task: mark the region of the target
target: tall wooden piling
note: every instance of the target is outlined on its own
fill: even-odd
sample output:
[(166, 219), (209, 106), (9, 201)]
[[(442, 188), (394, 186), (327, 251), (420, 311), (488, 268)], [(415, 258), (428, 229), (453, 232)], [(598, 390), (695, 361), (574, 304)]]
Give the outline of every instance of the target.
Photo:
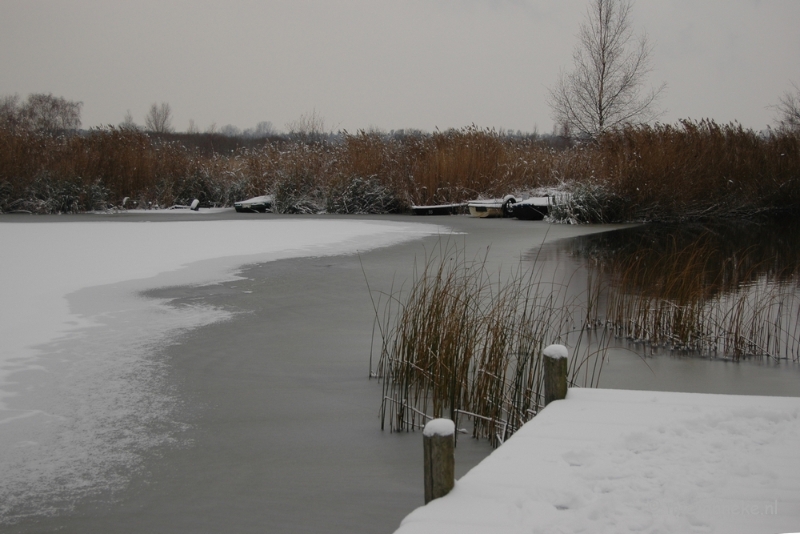
[(450, 492), (454, 486), (454, 458), (455, 424), (450, 419), (435, 419), (428, 422), (423, 431), (424, 461), (425, 495), (425, 504)]
[(563, 345), (554, 344), (547, 347), (543, 350), (544, 360), (544, 374), (545, 406), (555, 400), (560, 400), (565, 398), (567, 393), (567, 375), (568, 353), (567, 348)]

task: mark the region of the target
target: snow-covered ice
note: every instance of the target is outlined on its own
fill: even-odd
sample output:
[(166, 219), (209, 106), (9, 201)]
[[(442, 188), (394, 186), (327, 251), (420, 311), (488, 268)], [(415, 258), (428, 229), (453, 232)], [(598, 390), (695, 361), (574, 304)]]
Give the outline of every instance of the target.
[(163, 363), (152, 355), (183, 331), (230, 318), (230, 312), (199, 305), (171, 306), (163, 300), (140, 297), (143, 291), (161, 287), (207, 284), (235, 279), (240, 266), (286, 258), (353, 253), (437, 233), (443, 228), (427, 224), (321, 219), (308, 220), (264, 219), (252, 220), (194, 221), (181, 219), (152, 222), (3, 222), (0, 227), (3, 255), (0, 265), (0, 462), (0, 525), (27, 514), (57, 512), (60, 500), (68, 501), (92, 491), (117, 487), (136, 466), (139, 452), (153, 445), (174, 442), (181, 428), (169, 415), (176, 401), (163, 389)]
[(494, 533), (686, 533), (690, 532), (749, 533), (800, 532), (800, 398), (585, 389), (570, 389), (566, 400), (554, 402), (460, 480), (450, 494), (412, 512), (402, 523), (397, 534)]
[(3, 340), (3, 350), (0, 359), (0, 384), (14, 371), (26, 368), (37, 351), (36, 347), (70, 331), (95, 324), (96, 317), (78, 316), (70, 312), (66, 296), (81, 289), (139, 280), (131, 294), (158, 287), (203, 284), (234, 278), (234, 270), (242, 265), (284, 258), (356, 252), (438, 232), (440, 227), (430, 225), (348, 221), (257, 221), (138, 222), (12, 223), (0, 224), (0, 241), (3, 245), (3, 259), (0, 270), (0, 336)]

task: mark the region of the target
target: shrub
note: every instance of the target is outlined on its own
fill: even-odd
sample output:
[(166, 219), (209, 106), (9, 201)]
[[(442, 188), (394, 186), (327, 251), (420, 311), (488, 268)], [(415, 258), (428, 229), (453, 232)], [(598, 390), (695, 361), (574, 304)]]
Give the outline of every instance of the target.
[(308, 174), (297, 174), (283, 177), (276, 181), (273, 192), (273, 211), (278, 213), (295, 214), (313, 214), (323, 211), (321, 199), (322, 194), (316, 183), (314, 177)]
[(356, 176), (342, 180), (328, 191), (327, 200), (327, 211), (331, 213), (356, 214), (369, 214), (396, 213), (402, 210), (405, 206), (392, 189), (384, 185), (374, 176), (362, 178)]
[[(3, 211), (24, 211), (32, 213), (43, 214), (77, 213), (95, 210), (104, 210), (108, 208), (108, 189), (98, 181), (86, 183), (78, 178), (71, 180), (55, 180), (47, 173), (40, 173), (26, 188), (22, 197), (12, 202), (4, 201), (2, 207)], [(0, 189), (0, 193), (8, 192), (10, 188), (6, 181)]]
[(565, 194), (557, 194), (554, 198), (549, 214), (550, 219), (556, 222), (572, 224), (597, 223), (604, 223), (617, 221), (623, 218), (625, 201), (617, 195), (606, 186), (589, 183), (578, 183), (568, 189), (572, 192)]

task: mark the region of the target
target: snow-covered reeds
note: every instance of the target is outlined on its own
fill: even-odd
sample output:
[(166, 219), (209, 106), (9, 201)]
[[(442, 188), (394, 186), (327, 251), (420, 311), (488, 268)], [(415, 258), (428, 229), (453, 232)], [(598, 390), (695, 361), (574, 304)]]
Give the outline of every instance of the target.
[(257, 139), (207, 134), (151, 134), (132, 129), (110, 127), (56, 134), (0, 128), (0, 211), (69, 212), (106, 208), (159, 207), (188, 203), (197, 198), (203, 206), (226, 206), (253, 195), (272, 194), (277, 210), (290, 213), (322, 211), (371, 213), (405, 211), (412, 205), (446, 204), (513, 193), (522, 196), (535, 191), (562, 193), (553, 211), (553, 218), (572, 223), (594, 222), (686, 220), (720, 216), (739, 216), (793, 209), (800, 207), (800, 141), (796, 135), (781, 131), (759, 134), (735, 124), (721, 126), (711, 121), (682, 121), (674, 125), (637, 126), (609, 132), (592, 141), (579, 141), (550, 136), (513, 134), (474, 126), (430, 133), (415, 131), (338, 133), (307, 137), (288, 135)]
[(382, 424), (396, 431), (422, 428), (428, 419), (441, 417), (471, 421), (473, 436), (487, 438), (495, 444), (499, 444), (536, 414), (543, 404), (543, 348), (555, 342), (568, 344), (572, 350), (569, 368), (571, 385), (591, 386), (597, 381), (599, 369), (589, 369), (588, 344), (584, 337), (586, 315), (578, 297), (568, 294), (567, 285), (544, 279), (541, 270), (534, 268), (512, 272), (504, 278), (487, 270), (487, 256), (469, 259), (459, 246), (448, 240), (432, 251), (414, 274), (410, 287), (382, 296), (385, 301), (376, 303), (376, 330), (379, 334), (379, 357), (373, 375), (382, 380), (383, 396), (381, 407)]

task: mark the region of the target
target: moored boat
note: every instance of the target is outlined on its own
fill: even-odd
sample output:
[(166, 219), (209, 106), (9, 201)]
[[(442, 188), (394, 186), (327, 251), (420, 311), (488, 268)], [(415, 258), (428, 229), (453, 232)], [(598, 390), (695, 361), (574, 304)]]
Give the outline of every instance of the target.
[(510, 206), (512, 216), (518, 219), (525, 220), (541, 220), (547, 215), (552, 204), (552, 197), (532, 197), (521, 202), (515, 203)]
[(468, 204), (466, 203), (455, 203), (453, 204), (434, 205), (424, 206), (412, 206), (412, 210), (415, 215), (451, 215), (464, 213), (466, 211)]
[(263, 213), (271, 210), (273, 199), (272, 195), (264, 195), (237, 202), (234, 203), (234, 207), (237, 212), (242, 212), (253, 213), (258, 212)]
[(510, 217), (510, 206), (517, 202), (517, 198), (512, 195), (507, 195), (501, 199), (478, 200), (470, 201), (468, 204), (470, 215), (474, 217), (484, 218), (501, 217)]

